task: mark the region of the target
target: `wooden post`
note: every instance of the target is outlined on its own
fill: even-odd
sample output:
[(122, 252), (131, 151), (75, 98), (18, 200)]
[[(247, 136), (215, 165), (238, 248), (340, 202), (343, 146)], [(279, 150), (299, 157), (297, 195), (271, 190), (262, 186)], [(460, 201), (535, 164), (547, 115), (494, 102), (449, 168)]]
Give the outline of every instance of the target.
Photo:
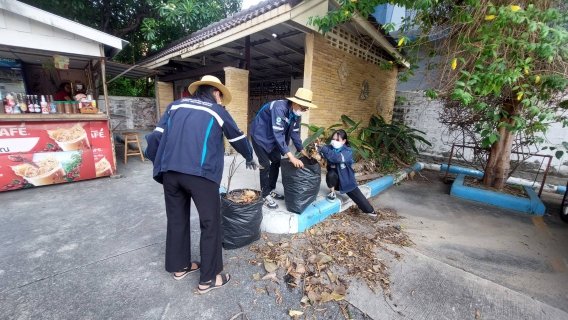
[[(113, 133), (111, 125), (110, 114), (110, 105), (108, 97), (108, 92), (106, 79), (105, 56), (100, 61), (101, 73), (103, 85), (103, 89), (104, 97), (106, 108), (106, 112), (108, 119), (108, 125), (110, 134), (110, 138), (112, 151), (113, 156), (114, 166), (113, 170), (114, 174), (117, 174), (117, 167), (116, 156)], [(125, 149), (127, 146), (125, 143)]]

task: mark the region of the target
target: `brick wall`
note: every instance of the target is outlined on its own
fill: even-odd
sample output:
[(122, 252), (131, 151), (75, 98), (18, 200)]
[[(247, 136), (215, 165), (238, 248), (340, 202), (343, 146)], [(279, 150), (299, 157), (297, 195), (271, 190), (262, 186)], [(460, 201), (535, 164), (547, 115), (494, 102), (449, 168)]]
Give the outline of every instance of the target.
[[(231, 93), (232, 97), (232, 101), (226, 106), (226, 110), (230, 113), (240, 130), (246, 133), (248, 124), (248, 114), (249, 92), (249, 71), (232, 67), (224, 67), (225, 75), (225, 85)], [(226, 141), (226, 152), (231, 154), (236, 151)]]
[[(397, 70), (383, 70), (377, 65), (363, 60), (349, 53), (333, 47), (327, 43), (326, 39), (321, 34), (315, 34), (314, 41), (311, 88), (314, 93), (313, 102), (319, 107), (310, 111), (309, 123), (319, 126), (327, 126), (340, 122), (341, 114), (345, 114), (357, 121), (364, 118), (364, 124), (372, 114), (381, 114), (387, 121), (391, 121), (395, 99), (397, 79)], [(365, 80), (369, 83), (369, 93), (366, 100), (359, 99), (362, 85)], [(341, 83), (338, 71), (343, 62), (345, 62), (346, 77), (344, 83)]]
[(167, 107), (170, 103), (174, 101), (174, 92), (173, 83), (167, 82), (156, 81), (156, 99), (159, 109), (159, 116), (161, 116), (165, 111)]

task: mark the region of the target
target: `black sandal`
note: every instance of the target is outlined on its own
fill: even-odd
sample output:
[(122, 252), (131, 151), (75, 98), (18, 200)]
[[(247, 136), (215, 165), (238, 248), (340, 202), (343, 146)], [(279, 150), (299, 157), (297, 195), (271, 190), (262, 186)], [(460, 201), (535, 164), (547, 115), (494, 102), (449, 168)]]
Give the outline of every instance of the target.
[[(177, 272), (183, 272), (181, 275), (177, 276), (176, 276), (174, 272), (174, 279), (176, 280), (180, 280), (187, 276), (189, 274), (197, 271), (200, 270), (200, 263), (195, 261), (192, 261), (191, 266), (187, 267)], [(194, 263), (197, 265), (197, 268), (193, 269), (191, 269), (191, 267)]]
[[(217, 285), (217, 279), (216, 275), (215, 278), (207, 282), (200, 282), (199, 285), (204, 286), (209, 286), (205, 289), (200, 289), (198, 286), (198, 291), (201, 295), (202, 294), (206, 293), (212, 290), (220, 288), (224, 286), (231, 280), (231, 276), (229, 274), (225, 273), (220, 273), (222, 279), (222, 283), (219, 285)], [(228, 280), (227, 278), (228, 275)]]

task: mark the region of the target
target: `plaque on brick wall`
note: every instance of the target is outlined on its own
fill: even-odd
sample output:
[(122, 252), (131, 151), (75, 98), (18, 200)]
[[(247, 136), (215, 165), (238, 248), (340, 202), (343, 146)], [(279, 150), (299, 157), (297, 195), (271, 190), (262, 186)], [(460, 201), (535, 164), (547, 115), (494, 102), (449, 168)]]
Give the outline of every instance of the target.
[(348, 74), (347, 70), (347, 66), (345, 62), (342, 62), (338, 70), (339, 79), (342, 85), (344, 85), (347, 79)]
[(362, 84), (361, 91), (359, 99), (361, 100), (365, 100), (367, 99), (370, 92), (368, 80), (364, 80)]

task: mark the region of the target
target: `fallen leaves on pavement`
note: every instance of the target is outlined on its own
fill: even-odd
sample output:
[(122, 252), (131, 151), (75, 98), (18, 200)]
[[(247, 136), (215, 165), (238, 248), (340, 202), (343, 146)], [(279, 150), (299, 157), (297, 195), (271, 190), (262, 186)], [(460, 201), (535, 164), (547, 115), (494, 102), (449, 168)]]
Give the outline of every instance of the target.
[[(290, 290), (298, 288), (304, 293), (301, 302), (304, 311), (290, 310), (290, 316), (298, 317), (306, 311), (306, 307), (320, 305), (332, 301), (342, 301), (348, 292), (350, 278), (362, 279), (374, 293), (378, 286), (387, 291), (390, 285), (389, 266), (376, 253), (383, 250), (398, 259), (402, 258), (399, 254), (387, 248), (385, 244), (409, 246), (411, 242), (400, 226), (390, 223), (400, 219), (392, 209), (376, 209), (378, 215), (375, 219), (362, 214), (355, 206), (343, 212), (333, 215), (326, 220), (300, 234), (278, 239), (277, 235), (263, 235), (261, 240), (248, 249), (256, 254), (256, 259), (248, 261), (252, 264), (263, 265), (267, 273), (261, 280), (269, 280), (279, 283), (278, 272)], [(282, 304), (282, 298), (279, 290), (266, 286), (267, 293), (274, 291), (277, 303)], [(261, 276), (256, 274), (252, 277), (256, 280)], [(255, 287), (256, 292), (265, 290)], [(342, 308), (344, 314), (348, 313)]]

